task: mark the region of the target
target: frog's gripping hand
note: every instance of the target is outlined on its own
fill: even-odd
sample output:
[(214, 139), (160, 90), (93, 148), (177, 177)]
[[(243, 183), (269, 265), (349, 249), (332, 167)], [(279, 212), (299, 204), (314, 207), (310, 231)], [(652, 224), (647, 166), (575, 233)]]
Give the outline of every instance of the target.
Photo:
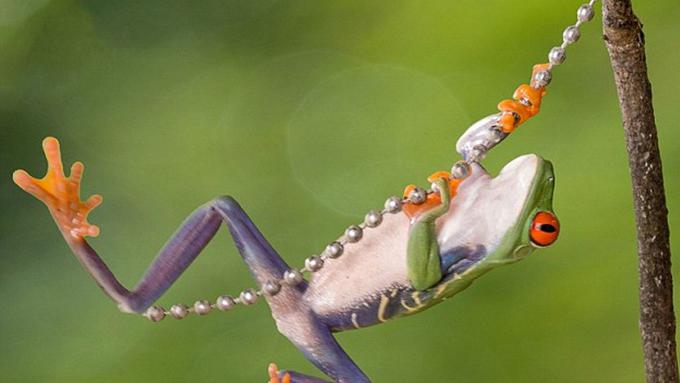
[(80, 161), (72, 164), (70, 176), (65, 177), (58, 141), (52, 137), (44, 138), (42, 145), (48, 166), (46, 175), (40, 179), (33, 178), (25, 170), (18, 170), (14, 172), (13, 177), (14, 182), (25, 191), (41, 201), (46, 205), (60, 230), (68, 241), (80, 241), (86, 236), (96, 237), (99, 233), (99, 228), (87, 222), (87, 215), (102, 202), (102, 197), (94, 194), (85, 201), (80, 201), (80, 185), (84, 167)]

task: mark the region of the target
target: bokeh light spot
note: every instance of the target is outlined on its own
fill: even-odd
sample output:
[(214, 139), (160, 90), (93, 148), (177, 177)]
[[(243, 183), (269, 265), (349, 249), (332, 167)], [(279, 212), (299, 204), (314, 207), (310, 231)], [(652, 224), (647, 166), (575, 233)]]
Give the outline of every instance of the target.
[[(288, 136), (288, 153), (295, 176), (318, 200), (339, 213), (355, 216), (362, 214), (366, 207), (380, 204), (389, 192), (390, 178), (417, 177), (413, 182), (423, 181), (432, 169), (423, 167), (423, 159), (449, 154), (453, 161), (455, 137), (453, 127), (467, 120), (454, 94), (435, 78), (412, 70), (383, 65), (370, 65), (341, 73), (323, 82), (309, 93), (289, 123)], [(392, 194), (402, 191), (392, 189)]]

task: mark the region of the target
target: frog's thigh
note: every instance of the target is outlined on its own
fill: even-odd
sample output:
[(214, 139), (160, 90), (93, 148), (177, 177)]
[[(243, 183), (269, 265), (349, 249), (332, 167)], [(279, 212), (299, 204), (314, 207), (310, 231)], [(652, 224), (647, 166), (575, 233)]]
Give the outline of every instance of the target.
[[(317, 317), (314, 313), (303, 305), (299, 305), (296, 309), (283, 311), (271, 310), (276, 320), (279, 331), (289, 339), (305, 356), (313, 364), (336, 382), (345, 383), (367, 383), (371, 381), (359, 368), (339, 345), (327, 327)], [(291, 371), (292, 382), (322, 382)], [(296, 376), (301, 380), (295, 380)]]

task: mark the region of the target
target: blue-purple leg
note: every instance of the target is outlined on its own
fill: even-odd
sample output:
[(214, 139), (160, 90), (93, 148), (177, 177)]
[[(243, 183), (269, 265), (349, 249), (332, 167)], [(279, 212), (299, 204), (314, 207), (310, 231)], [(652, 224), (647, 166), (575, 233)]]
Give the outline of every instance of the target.
[[(289, 339), (305, 356), (311, 362), (335, 382), (348, 383), (364, 383), (370, 381), (339, 345), (329, 330), (303, 302), (293, 302), (295, 309), (285, 311), (272, 308), (273, 315), (276, 320), (279, 331)], [(293, 383), (316, 383), (325, 381), (293, 372), (290, 372)]]
[[(79, 259), (101, 287), (126, 311), (143, 312), (174, 283), (214, 236), (222, 222), (226, 223), (237, 247), (255, 279), (261, 284), (270, 279), (279, 279), (288, 267), (234, 199), (230, 197), (220, 197), (199, 208), (189, 216), (159, 253), (135, 289), (129, 292), (122, 286), (94, 250), (84, 240), (68, 242)], [(364, 383), (370, 381), (340, 347), (329, 330), (308, 307), (302, 298), (306, 286), (305, 282), (293, 288), (286, 287), (273, 297), (266, 297), (279, 330), (315, 365), (336, 382)], [(292, 381), (302, 383), (319, 383), (323, 380), (291, 372)]]
[(69, 241), (69, 245), (85, 268), (94, 278), (99, 286), (113, 299), (117, 302), (123, 311), (142, 312), (161, 296), (181, 275), (214, 236), (222, 222), (226, 223), (243, 258), (249, 267), (253, 275), (260, 283), (274, 277), (279, 278), (287, 267), (285, 263), (266, 240), (247, 215), (232, 197), (220, 197), (199, 208), (188, 217), (159, 253), (135, 289), (129, 291), (122, 286), (98, 255), (84, 240), (76, 241)]

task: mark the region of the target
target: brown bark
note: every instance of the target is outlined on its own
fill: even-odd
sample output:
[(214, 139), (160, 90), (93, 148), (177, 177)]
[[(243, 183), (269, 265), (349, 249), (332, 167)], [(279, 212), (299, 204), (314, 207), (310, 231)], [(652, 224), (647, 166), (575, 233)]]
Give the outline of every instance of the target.
[(675, 320), (672, 297), (671, 259), (666, 205), (661, 162), (652, 102), (652, 89), (648, 78), (642, 25), (633, 11), (630, 0), (603, 0), (603, 15), (604, 37), (609, 54), (619, 97), (628, 152), (636, 219), (640, 283), (640, 326), (647, 382), (661, 383), (678, 382), (678, 369), (675, 336)]

